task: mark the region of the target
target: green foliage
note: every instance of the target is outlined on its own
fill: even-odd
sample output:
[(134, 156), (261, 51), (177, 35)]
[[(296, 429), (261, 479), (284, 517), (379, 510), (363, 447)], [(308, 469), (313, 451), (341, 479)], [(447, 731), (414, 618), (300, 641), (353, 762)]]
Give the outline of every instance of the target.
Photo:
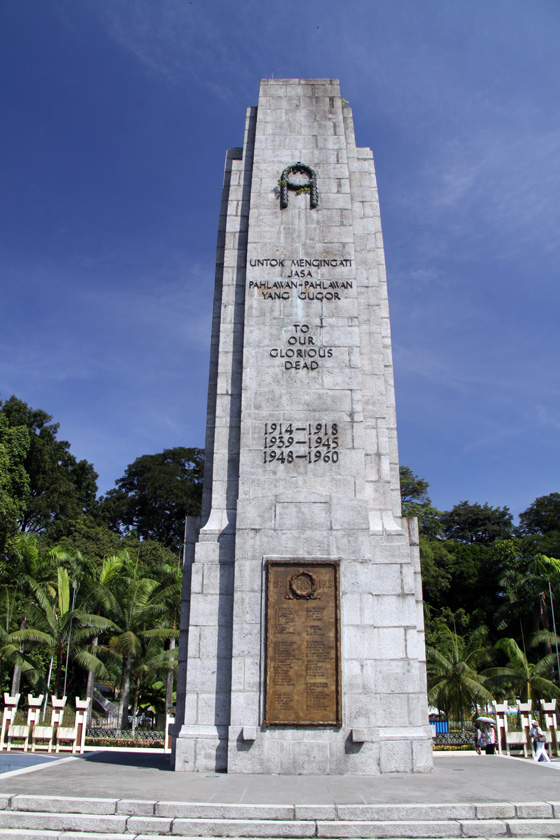
[(434, 609), (425, 603), (425, 629), (427, 646), (434, 647), (441, 651), (446, 655), (451, 655), (450, 641), (455, 633), (463, 638), (467, 637), (480, 627), (480, 622), (473, 621), (472, 615), (462, 608), (454, 611), (445, 606), (440, 609)]
[(552, 493), (547, 496), (538, 497), (519, 517), (519, 526), (516, 533), (525, 538), (526, 542), (535, 553), (540, 553), (560, 559), (560, 493)]
[(430, 499), (428, 495), (429, 482), (413, 473), (410, 467), (401, 465), (399, 470), (400, 476), (401, 499), (403, 508), (403, 514), (408, 516), (408, 505), (413, 504), (422, 506), (430, 503)]
[(555, 654), (549, 654), (537, 662), (531, 663), (526, 654), (513, 638), (501, 638), (496, 644), (496, 648), (504, 653), (507, 658), (507, 664), (503, 667), (495, 667), (486, 670), (485, 675), (490, 685), (496, 686), (504, 695), (516, 694), (522, 702), (526, 702), (530, 699), (547, 699), (555, 698), (560, 699), (560, 688), (551, 678), (553, 674), (556, 661)]
[(475, 623), (471, 628), (481, 623), (493, 628), (493, 616), (496, 610), (501, 566), (494, 556), (491, 548), (483, 545), (458, 543), (452, 540), (431, 540), (421, 537), (420, 542), (424, 597), (427, 604), (437, 611), (447, 609), (452, 614), (465, 607)]
[(560, 531), (560, 493), (555, 492), (545, 496), (538, 497), (519, 517), (520, 522), (519, 529), (520, 535), (546, 534), (555, 531)]
[(107, 526), (91, 515), (84, 515), (67, 523), (65, 536), (56, 541), (56, 545), (61, 549), (70, 552), (79, 552), (82, 556), (95, 565), (100, 565), (104, 558), (118, 552), (122, 544), (122, 537)]
[[(557, 615), (560, 600), (560, 550), (560, 524), (560, 494), (554, 493), (536, 500), (520, 518), (520, 528), (514, 529), (508, 507), (499, 508), (462, 501), (446, 512), (432, 512), (436, 528), (422, 527), (422, 517), (431, 507), (428, 491), (428, 482), (414, 474), (408, 467), (401, 467), (401, 487), (404, 514), (420, 516), (421, 529), (420, 546), (425, 613), (426, 645), (451, 662), (458, 657), (450, 647), (450, 639), (470, 639), (478, 632), (484, 632), (491, 642), (498, 642), (497, 655), (505, 650), (502, 635), (524, 648), (524, 639), (533, 635), (545, 649), (546, 656), (534, 663), (535, 654), (525, 661), (528, 669), (536, 668), (535, 677), (558, 686), (558, 676), (550, 671), (557, 639), (552, 632), (551, 607), (551, 591)], [(501, 669), (482, 673), (484, 688), (497, 696), (507, 689), (511, 694), (522, 689), (512, 679), (510, 662)], [(543, 696), (556, 696), (550, 685), (541, 682)], [(543, 552), (542, 545), (552, 547), (553, 551)], [(488, 673), (502, 678), (486, 679)]]
[(487, 504), (481, 505), (477, 503), (472, 504), (467, 501), (461, 501), (449, 511), (441, 514), (442, 534), (444, 538), (468, 544), (476, 543), (484, 545), (489, 545), (497, 539), (506, 539), (511, 537), (513, 533), (513, 518), (508, 508), (494, 508)]
[(7, 540), (17, 532), (19, 520), (23, 517), (28, 503), (30, 494), (29, 477), (25, 467), (25, 461), (30, 445), (29, 430), (23, 425), (10, 428), (7, 417), (0, 412), (0, 552), (4, 550)]
[(49, 686), (59, 693), (63, 681), (77, 693), (83, 693), (86, 674), (88, 697), (93, 689), (93, 676), (100, 676), (121, 691), (121, 715), (126, 718), (129, 688), (134, 704), (161, 699), (163, 685), (172, 700), (179, 618), (181, 571), (174, 551), (182, 542), (185, 514), (199, 513), (202, 484), (202, 450), (181, 448), (137, 459), (102, 505), (96, 502), (96, 474), (88, 461), (77, 461), (70, 452), (70, 443), (58, 440), (58, 426), (46, 412), (35, 410), (15, 397), (0, 405), (0, 689), (18, 691), (21, 678), (42, 691)]
[(166, 606), (165, 591), (156, 580), (144, 577), (139, 566), (130, 559), (127, 552), (121, 552), (119, 556), (107, 559), (103, 565), (99, 581), (92, 591), (92, 597), (102, 604), (105, 612), (111, 618), (113, 630), (106, 642), (106, 653), (119, 666), (119, 724), (121, 728), (127, 721), (131, 680), (136, 680), (132, 691), (135, 704), (138, 698), (140, 682), (144, 676), (153, 680), (158, 668), (167, 672), (172, 658), (169, 653), (163, 653), (163, 641), (178, 636), (178, 631), (169, 626), (169, 613)]
[(112, 490), (101, 500), (100, 511), (109, 527), (125, 535), (134, 530), (142, 540), (149, 539), (157, 540), (167, 547), (179, 551), (183, 541), (185, 515), (198, 515), (200, 511), (203, 470), (203, 451), (195, 448), (175, 447), (158, 454), (141, 456), (128, 466), (123, 477), (116, 482), (116, 488)]
[(502, 559), (502, 571), (499, 581), (499, 604), (495, 616), (496, 625), (501, 632), (522, 633), (529, 634), (543, 630), (548, 632), (551, 628), (551, 624), (549, 607), (550, 588), (558, 595), (560, 588), (560, 560), (542, 555), (528, 553), (526, 541), (519, 539), (499, 542), (497, 549)]
[(442, 541), (430, 540), (425, 536), (420, 535), (420, 547), (423, 591), (425, 600), (431, 605), (439, 606), (445, 603), (452, 583), (455, 560)]
[(169, 564), (177, 566), (177, 556), (171, 549), (154, 539), (148, 539), (140, 540), (136, 532), (130, 532), (121, 542), (121, 549), (127, 551), (131, 560), (138, 564), (144, 575), (162, 582), (164, 578), (165, 569)]
[(417, 475), (407, 466), (400, 466), (400, 480), (401, 498), (403, 517), (417, 517), (419, 526), (420, 534), (432, 538), (439, 536), (441, 532), (441, 525), (439, 519), (441, 513), (432, 506), (428, 493), (429, 483)]
[(2, 423), (12, 430), (27, 430), (29, 445), (22, 464), (28, 479), (21, 478), (22, 490), (21, 498), (24, 503), (17, 518), (19, 530), (46, 534), (57, 540), (66, 533), (69, 522), (96, 507), (97, 475), (91, 464), (84, 460), (78, 461), (70, 452), (70, 443), (57, 439), (59, 425), (51, 422), (53, 418), (44, 411), (31, 409), (27, 404), (13, 396), (0, 406), (0, 416), (4, 418)]
[(492, 702), (493, 696), (486, 686), (487, 679), (479, 672), (480, 666), (487, 663), (492, 658), (486, 642), (486, 628), (478, 628), (468, 640), (447, 629), (446, 645), (438, 648), (427, 647), (428, 696), (430, 702), (441, 709), (445, 709), (448, 715), (451, 710), (459, 715), (463, 731), (465, 712), (470, 712), (476, 702)]
[[(64, 661), (67, 653), (71, 659), (84, 669), (91, 670), (100, 675), (106, 672), (103, 663), (87, 650), (87, 645), (91, 639), (101, 631), (113, 626), (110, 620), (102, 616), (85, 612), (79, 607), (74, 607), (76, 586), (75, 582), (71, 583), (68, 571), (60, 565), (56, 571), (56, 582), (41, 584), (31, 579), (27, 580), (33, 597), (26, 607), (27, 616), (26, 627), (12, 634), (12, 639), (28, 646), (41, 646), (45, 647), (55, 668), (55, 695), (61, 696)], [(46, 691), (50, 690), (50, 668), (46, 683)]]

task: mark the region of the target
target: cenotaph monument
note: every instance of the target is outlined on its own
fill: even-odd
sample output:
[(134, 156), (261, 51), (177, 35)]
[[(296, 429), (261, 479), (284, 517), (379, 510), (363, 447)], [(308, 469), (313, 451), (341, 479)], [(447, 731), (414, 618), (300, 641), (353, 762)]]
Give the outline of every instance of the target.
[(247, 110), (244, 145), (227, 152), (217, 248), (202, 516), (187, 522), (174, 753), (176, 771), (284, 774), (369, 774), (430, 771), (433, 747), (428, 726), (421, 585), (417, 522), (402, 517), (389, 314), (379, 207), (372, 152), (355, 144), (352, 114), (333, 79), (274, 79), (261, 82), (258, 105)]

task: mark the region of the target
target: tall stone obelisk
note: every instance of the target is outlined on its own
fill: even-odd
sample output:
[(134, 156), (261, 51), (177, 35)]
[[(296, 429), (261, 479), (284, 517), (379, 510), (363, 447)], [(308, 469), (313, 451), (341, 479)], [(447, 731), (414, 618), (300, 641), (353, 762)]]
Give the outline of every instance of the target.
[(175, 755), (176, 770), (301, 774), (347, 773), (364, 774), (432, 769), (432, 744), (428, 728), (420, 570), (416, 521), (402, 519), (388, 304), (378, 198), (371, 150), (356, 147), (351, 110), (343, 105), (337, 80), (262, 80), (258, 107), (248, 108), (243, 148), (231, 149), (227, 155), (218, 240), (202, 517), (188, 522), (181, 631)]

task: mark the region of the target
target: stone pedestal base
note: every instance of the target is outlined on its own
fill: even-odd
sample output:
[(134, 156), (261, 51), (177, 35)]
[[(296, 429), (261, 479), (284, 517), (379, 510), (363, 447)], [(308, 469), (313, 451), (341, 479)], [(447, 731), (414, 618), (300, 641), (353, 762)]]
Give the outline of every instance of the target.
[(367, 740), (356, 741), (354, 732), (345, 728), (333, 731), (300, 729), (287, 730), (260, 730), (255, 741), (243, 741), (243, 731), (239, 732), (237, 727), (230, 727), (230, 737), (228, 755), (228, 772), (291, 775), (373, 775), (389, 772), (429, 772), (432, 767), (432, 737), (423, 731), (408, 733), (399, 740), (382, 740), (378, 732), (366, 735), (357, 734)]
[(175, 740), (174, 756), (175, 760), (174, 769), (178, 771), (191, 772), (225, 772), (227, 768), (227, 727), (198, 726), (184, 725)]
[(222, 727), (205, 727), (183, 726), (175, 743), (175, 770), (187, 772), (220, 772), (275, 775), (377, 775), (381, 773), (431, 772), (432, 766), (432, 738), (427, 726), (397, 734), (372, 731), (340, 729), (264, 728), (229, 726), (229, 732)]

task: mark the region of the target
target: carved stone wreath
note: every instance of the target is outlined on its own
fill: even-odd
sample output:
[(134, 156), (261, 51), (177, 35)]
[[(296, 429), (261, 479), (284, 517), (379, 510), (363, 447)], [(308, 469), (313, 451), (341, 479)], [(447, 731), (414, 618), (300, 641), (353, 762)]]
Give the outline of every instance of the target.
[[(310, 196), (310, 207), (315, 209), (318, 205), (318, 201), (317, 178), (315, 170), (310, 166), (299, 161), (284, 169), (279, 183), (280, 187), (280, 205), (281, 209), (285, 209), (288, 205), (288, 190), (291, 189), (297, 192), (308, 191)], [(306, 183), (299, 183), (290, 181), (289, 176), (291, 172), (305, 174), (310, 180)]]
[(297, 599), (314, 600), (320, 599), (320, 595), (316, 594), (318, 586), (316, 576), (307, 571), (298, 571), (290, 577), (288, 584), (289, 588), (289, 593), (285, 595), (285, 598), (291, 600)]

